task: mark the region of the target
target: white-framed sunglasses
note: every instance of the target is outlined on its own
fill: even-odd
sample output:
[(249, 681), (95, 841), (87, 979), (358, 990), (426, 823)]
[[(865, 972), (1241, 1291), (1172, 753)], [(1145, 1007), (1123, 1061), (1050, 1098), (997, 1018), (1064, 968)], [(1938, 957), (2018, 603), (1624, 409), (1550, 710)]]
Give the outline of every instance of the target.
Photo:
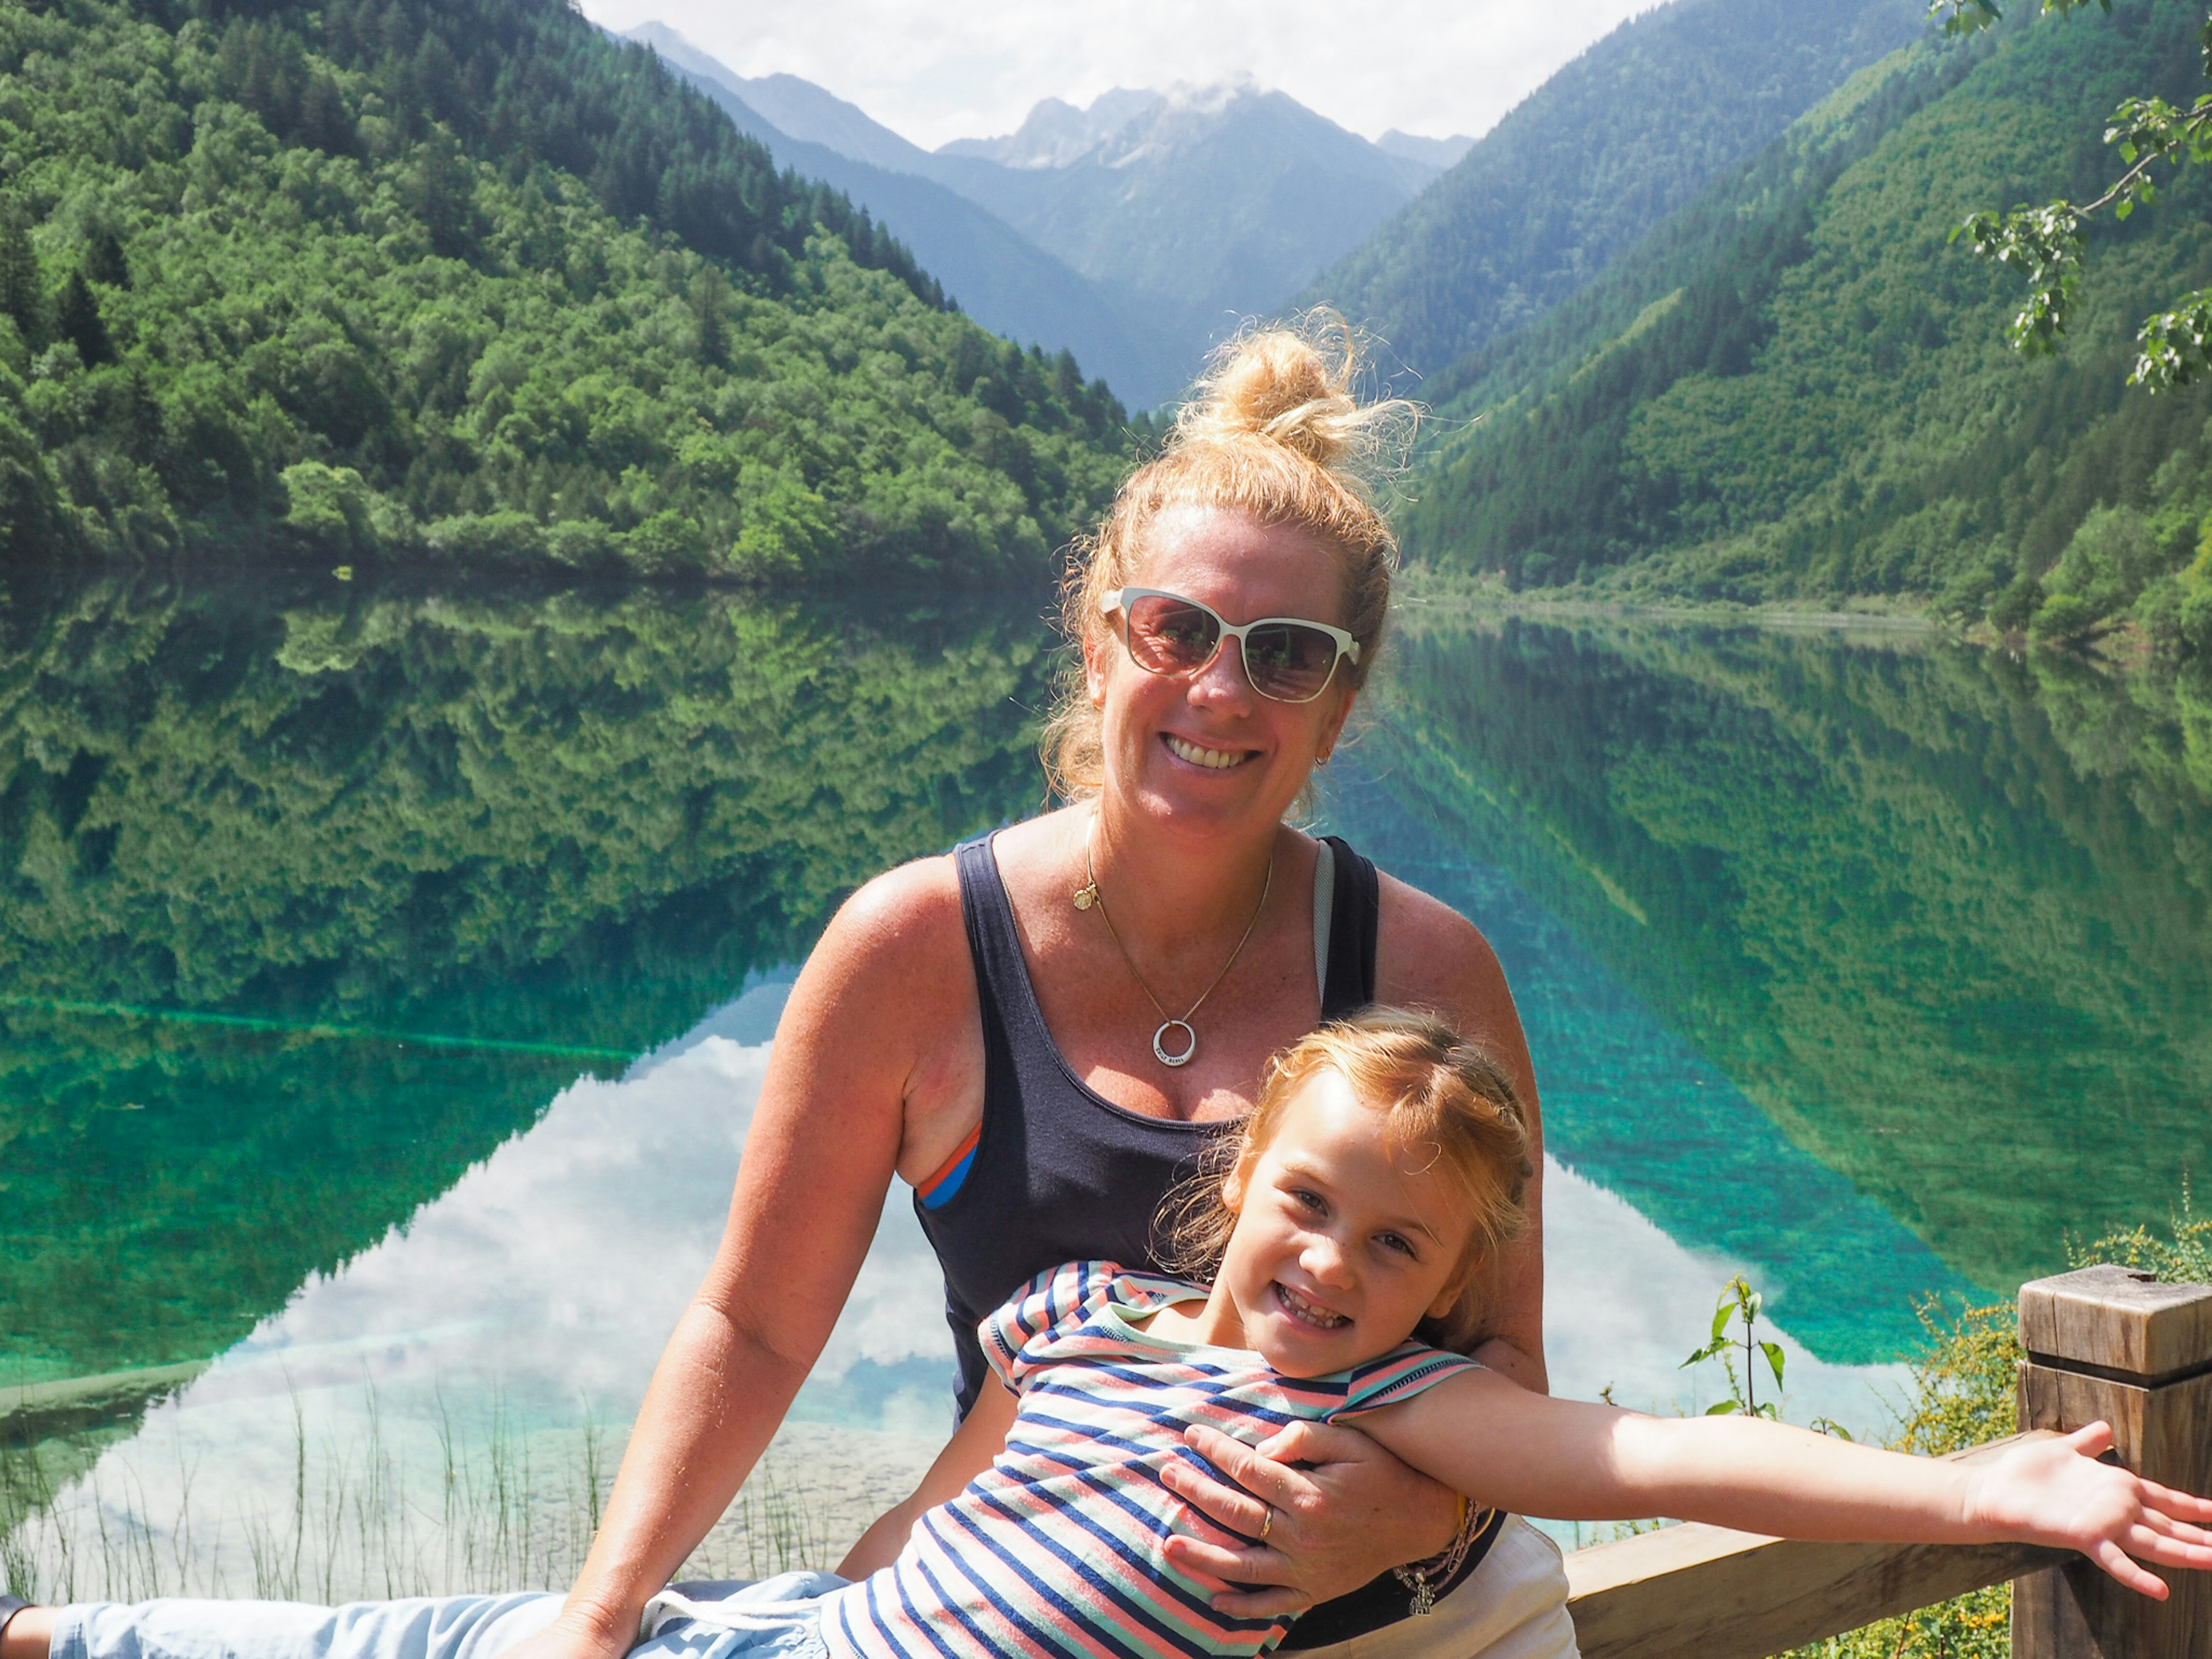
[(1226, 638), (1237, 640), (1247, 680), (1259, 695), (1279, 702), (1300, 703), (1316, 699), (1328, 688), (1341, 659), (1359, 660), (1361, 647), (1352, 635), (1341, 629), (1298, 617), (1262, 617), (1242, 625), (1231, 624), (1205, 604), (1165, 591), (1129, 586), (1106, 594), (1103, 610), (1115, 623), (1133, 662), (1146, 672), (1165, 678), (1191, 678), (1212, 664)]

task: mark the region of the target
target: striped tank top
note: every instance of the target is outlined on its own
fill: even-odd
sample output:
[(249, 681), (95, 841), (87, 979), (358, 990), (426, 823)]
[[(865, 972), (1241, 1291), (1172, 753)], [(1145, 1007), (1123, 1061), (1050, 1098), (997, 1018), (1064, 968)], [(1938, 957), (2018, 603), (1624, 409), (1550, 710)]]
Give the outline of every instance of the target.
[(1254, 1445), (1292, 1420), (1334, 1421), (1410, 1398), (1475, 1363), (1413, 1340), (1352, 1370), (1309, 1379), (1280, 1376), (1256, 1353), (1156, 1339), (1131, 1323), (1172, 1302), (1204, 1297), (1202, 1286), (1089, 1261), (1042, 1273), (980, 1327), (985, 1358), (1019, 1401), (1016, 1421), (994, 1467), (917, 1522), (896, 1563), (824, 1600), (821, 1632), (834, 1659), (1158, 1659), (1175, 1656), (1253, 1656), (1274, 1648), (1289, 1628), (1289, 1617), (1237, 1619), (1214, 1611), (1206, 1587), (1166, 1564), (1161, 1548), (1170, 1531), (1187, 1530), (1215, 1542), (1243, 1543), (1186, 1505), (1161, 1482), (1160, 1471), (1176, 1458), (1214, 1474), (1182, 1440), (1185, 1428), (1200, 1422)]

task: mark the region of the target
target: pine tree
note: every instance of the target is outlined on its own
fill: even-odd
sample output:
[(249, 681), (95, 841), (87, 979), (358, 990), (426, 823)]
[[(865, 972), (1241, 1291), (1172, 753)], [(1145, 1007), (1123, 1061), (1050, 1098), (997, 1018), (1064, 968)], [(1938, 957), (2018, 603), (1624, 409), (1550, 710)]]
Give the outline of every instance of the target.
[(76, 343), (82, 362), (88, 368), (112, 360), (115, 355), (104, 319), (82, 270), (73, 272), (64, 288), (58, 310), (56, 328), (62, 337)]

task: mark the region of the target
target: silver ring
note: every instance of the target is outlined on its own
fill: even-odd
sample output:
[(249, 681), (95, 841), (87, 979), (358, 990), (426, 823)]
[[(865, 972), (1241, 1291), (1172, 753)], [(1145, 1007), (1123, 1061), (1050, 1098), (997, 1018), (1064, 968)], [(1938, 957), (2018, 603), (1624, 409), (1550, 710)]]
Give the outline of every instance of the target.
[(1258, 1535), (1260, 1540), (1264, 1542), (1271, 1533), (1274, 1513), (1273, 1507), (1263, 1504), (1263, 1519)]

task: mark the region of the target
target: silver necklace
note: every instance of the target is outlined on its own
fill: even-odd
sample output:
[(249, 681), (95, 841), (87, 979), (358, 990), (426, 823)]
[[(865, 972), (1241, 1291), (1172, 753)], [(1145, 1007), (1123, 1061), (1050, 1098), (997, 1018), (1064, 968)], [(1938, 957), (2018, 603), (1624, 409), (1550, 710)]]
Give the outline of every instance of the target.
[[(1225, 978), (1255, 929), (1271, 890), (1275, 853), (1271, 849), (1260, 899), (1243, 934), (1220, 970), (1182, 1018), (1170, 1016), (1141, 975), (1116, 929), (1097, 887), (1090, 835), (1086, 835), (1085, 851), (1086, 884), (1072, 894), (1073, 902), (1079, 910), (1097, 909), (1133, 977), (1164, 1019), (1152, 1036), (1152, 1050), (1161, 1065), (1176, 1069), (1188, 1064), (1197, 1053), (1198, 1037), (1190, 1018)], [(1169, 1033), (1179, 1027), (1185, 1041), (1180, 1052), (1171, 1053), (1165, 1044)]]

